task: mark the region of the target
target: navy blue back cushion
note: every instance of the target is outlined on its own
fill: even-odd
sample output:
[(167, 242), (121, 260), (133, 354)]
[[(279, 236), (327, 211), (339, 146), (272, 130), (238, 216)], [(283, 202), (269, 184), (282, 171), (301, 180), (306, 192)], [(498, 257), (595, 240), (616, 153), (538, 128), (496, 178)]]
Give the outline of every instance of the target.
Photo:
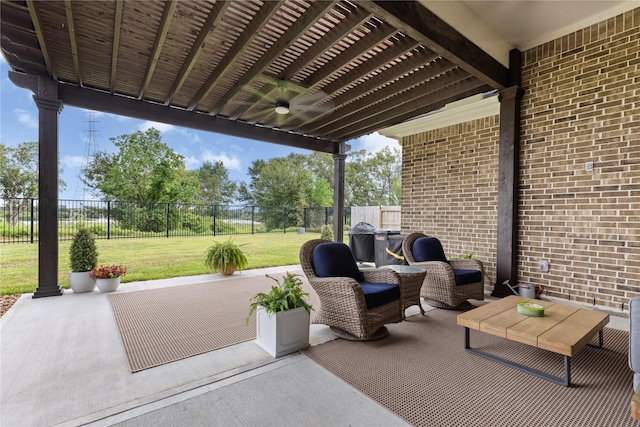
[(416, 262), (431, 261), (438, 261), (447, 262), (446, 256), (439, 240), (434, 237), (422, 237), (415, 240), (412, 250), (414, 258)]
[(455, 277), (456, 285), (462, 285), (480, 282), (482, 281), (482, 272), (477, 270), (453, 269)]
[(314, 270), (317, 277), (350, 277), (359, 282), (362, 280), (362, 276), (357, 266), (355, 259), (351, 250), (346, 244), (337, 242), (328, 242), (317, 245), (314, 249), (312, 259)]
[(387, 284), (363, 282), (360, 285), (364, 294), (366, 305), (368, 309), (371, 309), (400, 299), (400, 289), (398, 284)]

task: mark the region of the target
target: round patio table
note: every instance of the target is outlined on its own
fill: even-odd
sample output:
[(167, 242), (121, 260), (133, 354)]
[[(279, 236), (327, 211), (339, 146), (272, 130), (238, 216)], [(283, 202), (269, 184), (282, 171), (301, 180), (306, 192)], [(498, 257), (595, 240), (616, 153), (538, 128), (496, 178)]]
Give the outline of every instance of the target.
[(391, 269), (397, 273), (399, 278), (399, 285), (401, 289), (401, 302), (403, 310), (403, 319), (405, 319), (404, 310), (413, 305), (418, 305), (420, 309), (421, 315), (425, 314), (424, 310), (421, 304), (420, 295), (420, 291), (427, 271), (418, 267), (403, 265), (386, 265), (380, 267)]

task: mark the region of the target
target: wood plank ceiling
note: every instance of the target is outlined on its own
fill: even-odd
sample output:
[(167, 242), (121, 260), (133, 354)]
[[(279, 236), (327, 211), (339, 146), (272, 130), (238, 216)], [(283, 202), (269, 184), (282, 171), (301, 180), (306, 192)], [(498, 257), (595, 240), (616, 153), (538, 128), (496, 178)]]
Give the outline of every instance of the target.
[[(1, 49), (13, 71), (58, 80), (59, 96), (65, 104), (302, 148), (335, 153), (341, 143), (434, 110), (451, 101), (508, 85), (508, 70), (421, 5), (412, 1), (381, 2), (365, 1), (203, 1), (197, 0), (157, 1), (9, 1), (2, 0), (0, 12)], [(285, 107), (286, 114), (275, 113), (276, 106)]]

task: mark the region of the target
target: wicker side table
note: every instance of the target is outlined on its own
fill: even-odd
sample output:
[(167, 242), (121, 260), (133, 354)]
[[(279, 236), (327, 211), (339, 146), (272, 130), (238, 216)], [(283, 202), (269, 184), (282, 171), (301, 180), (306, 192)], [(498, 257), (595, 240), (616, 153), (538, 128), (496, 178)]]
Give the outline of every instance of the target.
[(380, 268), (389, 268), (398, 274), (401, 291), (403, 314), (403, 319), (405, 318), (404, 311), (407, 308), (413, 305), (418, 305), (420, 309), (421, 315), (425, 314), (424, 310), (421, 304), (420, 293), (423, 282), (427, 272), (421, 268), (405, 265), (387, 265)]

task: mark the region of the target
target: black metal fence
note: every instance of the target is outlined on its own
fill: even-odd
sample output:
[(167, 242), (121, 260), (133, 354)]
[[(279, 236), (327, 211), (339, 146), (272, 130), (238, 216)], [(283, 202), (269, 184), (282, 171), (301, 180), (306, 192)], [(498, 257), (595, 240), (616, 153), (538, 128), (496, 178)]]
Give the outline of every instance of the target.
[[(201, 236), (248, 234), (282, 232), (294, 232), (303, 227), (309, 231), (320, 231), (323, 225), (333, 223), (333, 207), (269, 207), (197, 204), (192, 205), (158, 202), (135, 202), (68, 200), (60, 200), (58, 211), (58, 230), (59, 240), (70, 240), (80, 227), (86, 227), (99, 239)], [(38, 240), (38, 199), (5, 199), (0, 206), (0, 243), (17, 243), (34, 242)], [(350, 208), (346, 208), (343, 217), (346, 225), (350, 223)]]

